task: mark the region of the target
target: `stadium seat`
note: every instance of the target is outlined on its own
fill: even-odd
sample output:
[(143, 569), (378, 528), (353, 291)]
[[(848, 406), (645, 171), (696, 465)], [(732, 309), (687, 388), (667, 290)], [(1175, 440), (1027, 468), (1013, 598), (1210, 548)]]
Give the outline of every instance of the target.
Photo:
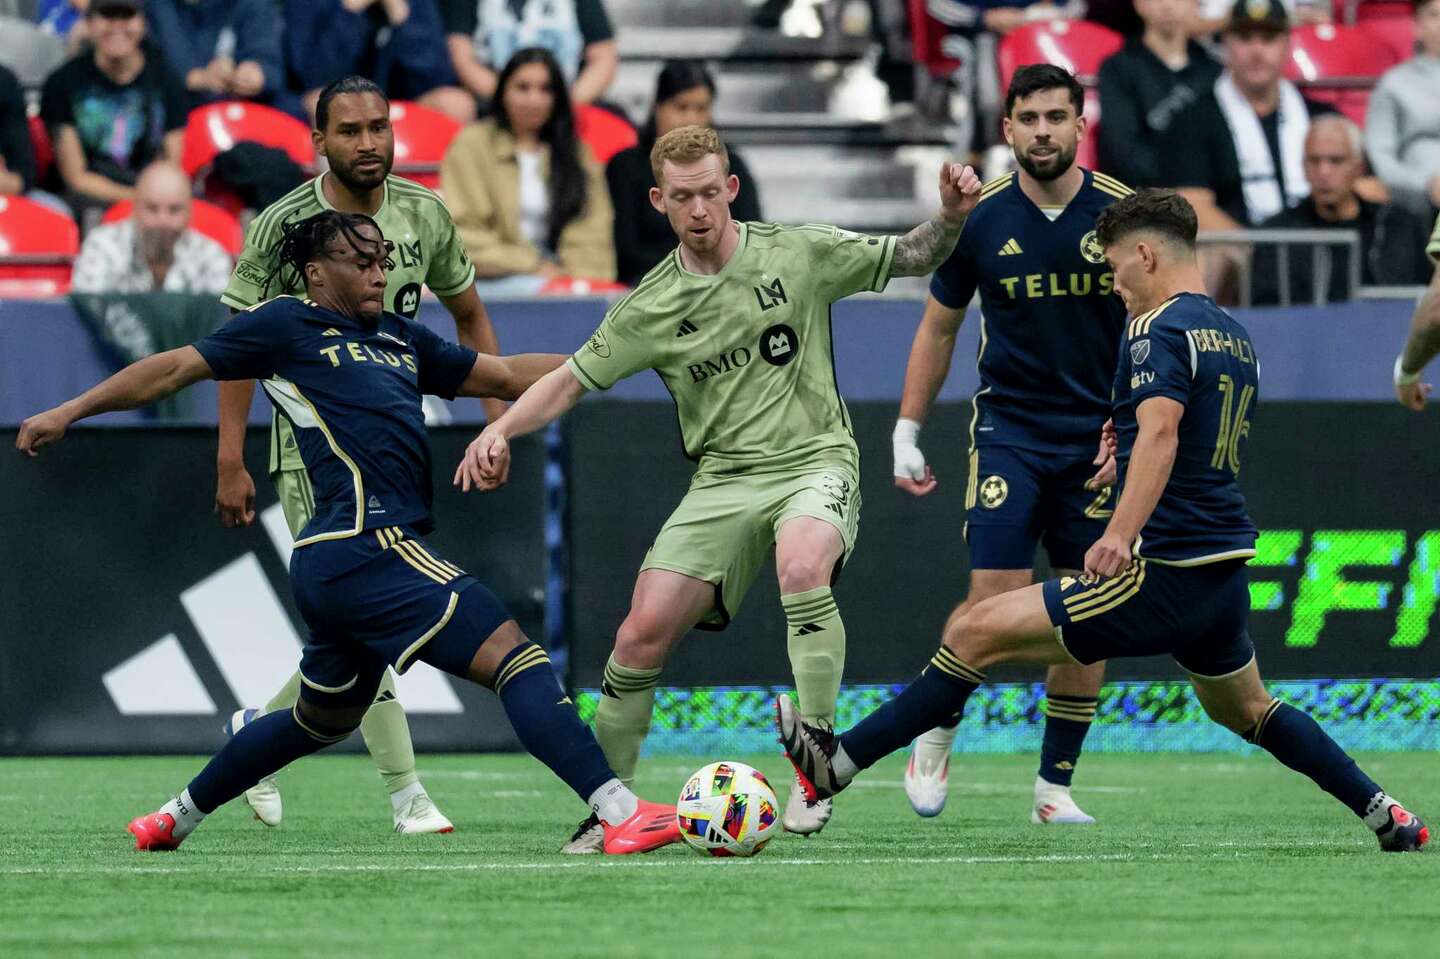
[(1294, 29), (1291, 35), (1291, 56), (1286, 68), (1286, 77), (1302, 86), (1304, 94), (1318, 101), (1329, 103), (1362, 126), (1371, 91), (1378, 77), (1399, 61), (1391, 48), (1360, 27), (1326, 24)]
[[(192, 206), (191, 228), (217, 242), (232, 256), (237, 256), (243, 247), (243, 229), (238, 219), (221, 207), (200, 199), (194, 199)], [(102, 218), (102, 223), (113, 223), (129, 218), (133, 213), (133, 201), (125, 200), (117, 203), (108, 209)]]
[(41, 117), (36, 115), (28, 117), (29, 133), (36, 164), (36, 173), (37, 183), (44, 183), (54, 163), (54, 150), (48, 131)]
[(0, 197), (0, 297), (28, 297), (62, 295), (69, 291), (73, 261), (79, 250), (79, 229), (71, 218), (48, 207), (21, 197)]
[(908, 0), (908, 10), (911, 27), (912, 57), (915, 64), (923, 68), (927, 75), (936, 79), (949, 77), (960, 65), (958, 61), (943, 54), (942, 42), (947, 34), (946, 27), (928, 13), (925, 0)]
[(1002, 91), (1008, 88), (1011, 77), (1020, 66), (1036, 63), (1050, 63), (1068, 69), (1087, 85), (1093, 85), (1102, 63), (1123, 47), (1123, 38), (1117, 33), (1105, 27), (1085, 21), (1054, 20), (1026, 24), (1000, 40), (997, 57)]
[(561, 276), (547, 281), (539, 292), (542, 296), (580, 296), (601, 295), (626, 291), (630, 289), (623, 284), (611, 281)]
[(433, 189), (438, 187), (440, 163), (451, 141), (461, 128), (461, 124), (447, 115), (409, 101), (396, 101), (391, 104), (391, 118), (395, 141), (395, 160), (393, 172)]
[(1414, 55), (1416, 47), (1416, 27), (1414, 18), (1407, 15), (1400, 17), (1388, 17), (1360, 20), (1357, 25), (1358, 28), (1386, 45), (1401, 63)]
[(601, 107), (585, 104), (575, 104), (576, 135), (589, 146), (596, 160), (602, 167), (617, 153), (638, 144), (638, 135), (634, 127), (626, 120), (614, 113)]
[(308, 169), (314, 165), (315, 158), (309, 129), (306, 124), (283, 112), (258, 104), (241, 101), (224, 101), (197, 108), (190, 113), (185, 131), (181, 165), (192, 178), (211, 164), (217, 155), (231, 148), (238, 142), (249, 141), (282, 149), (298, 164)]
[(1357, 0), (1340, 0), (1341, 5), (1347, 5), (1354, 9), (1354, 19), (1343, 18), (1337, 10), (1336, 19), (1348, 22), (1361, 22), (1373, 19), (1401, 17), (1412, 20), (1414, 8), (1411, 0)]

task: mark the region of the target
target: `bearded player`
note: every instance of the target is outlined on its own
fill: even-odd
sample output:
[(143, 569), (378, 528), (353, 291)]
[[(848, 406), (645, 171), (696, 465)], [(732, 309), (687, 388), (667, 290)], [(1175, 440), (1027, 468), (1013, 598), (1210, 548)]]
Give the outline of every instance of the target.
[[(1095, 236), (1096, 216), (1130, 190), (1107, 176), (1075, 165), (1078, 141), (1085, 135), (1082, 88), (1070, 73), (1054, 65), (1031, 65), (1016, 71), (1007, 94), (1004, 132), (1021, 169), (987, 183), (953, 254), (936, 272), (908, 362), (900, 415), (893, 434), (895, 485), (918, 497), (932, 492), (937, 482), (917, 443), (921, 428), (949, 371), (957, 331), (978, 288), (981, 303), (980, 386), (973, 399), (965, 535), (972, 567), (967, 598), (951, 615), (952, 622), (982, 600), (1030, 584), (1039, 543), (1056, 575), (1074, 575), (1110, 515), (1109, 448), (1095, 444), (1109, 415), (1109, 395), (1126, 312)], [(1037, 823), (1093, 824), (1070, 795), (1071, 778), (1096, 709), (1104, 662), (1056, 664), (1047, 671), (1046, 723), (1030, 818)], [(919, 816), (936, 816), (945, 806), (957, 715), (917, 739), (905, 775), (906, 793)]]
[[(254, 221), (222, 302), (241, 311), (281, 293), (304, 294), (301, 276), (281, 267), (279, 252), (285, 227), (329, 209), (371, 216), (395, 248), (388, 262), (384, 309), (412, 320), (418, 312), (422, 285), (430, 287), (455, 320), (458, 342), (481, 353), (498, 354), (498, 342), (474, 286), (474, 271), (446, 207), (435, 193), (412, 181), (390, 174), (395, 150), (387, 97), (372, 81), (354, 76), (335, 81), (322, 91), (316, 106), (315, 149), (328, 163), (328, 172), (304, 183), (261, 212)], [(454, 826), (435, 806), (419, 780), (407, 718), (396, 696), (393, 672), (386, 672), (359, 730), (391, 799), (394, 829), (400, 833), (449, 833)], [(227, 529), (252, 523), (255, 486), (243, 463), (243, 440), (255, 383), (246, 381), (220, 383), (217, 512)], [(276, 412), (272, 420), (269, 471), (292, 536), (297, 536), (314, 515), (315, 497), (290, 424)], [(278, 826), (284, 810), (274, 777), (266, 777), (245, 793), (246, 801), (265, 825)], [(230, 734), (267, 713), (295, 706), (302, 682), (298, 671), (262, 709), (239, 709), (225, 727)], [(493, 421), (505, 407), (499, 400), (486, 399), (487, 420)]]
[[(834, 374), (829, 316), (831, 303), (862, 290), (882, 290), (892, 276), (925, 276), (948, 256), (981, 190), (970, 168), (946, 163), (940, 175), (941, 208), (935, 217), (903, 236), (867, 237), (823, 225), (791, 227), (734, 221), (729, 210), (742, 185), (729, 171), (727, 150), (714, 130), (688, 125), (659, 138), (652, 151), (652, 205), (668, 217), (680, 245), (611, 310), (590, 340), (561, 368), (547, 375), (471, 445), (455, 477), (462, 488), (492, 488), (506, 477), (510, 438), (536, 431), (572, 407), (587, 390), (602, 390), (644, 369), (655, 369), (676, 400), (686, 455), (699, 463), (688, 491), (647, 554), (605, 673), (595, 724), (597, 738), (621, 781), (630, 781), (650, 723), (656, 684), (670, 650), (692, 627), (719, 629), (728, 625), (767, 555), (773, 550), (787, 623), (788, 649), (802, 710), (812, 723), (831, 724), (843, 668), (846, 632), (830, 587), (855, 544), (860, 504), (858, 450)], [(796, 781), (782, 819), (788, 832), (817, 833), (831, 816), (829, 802), (806, 800)], [(564, 848), (568, 852), (596, 852), (602, 831), (592, 815)]]

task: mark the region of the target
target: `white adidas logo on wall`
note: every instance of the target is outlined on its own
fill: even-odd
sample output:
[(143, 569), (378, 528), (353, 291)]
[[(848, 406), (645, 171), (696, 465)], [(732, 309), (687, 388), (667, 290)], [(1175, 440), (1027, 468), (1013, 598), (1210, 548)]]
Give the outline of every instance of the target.
[[(254, 553), (247, 553), (181, 593), (181, 602), (229, 689), (242, 706), (263, 706), (291, 676), (298, 665), (302, 643)], [(102, 675), (103, 684), (122, 715), (211, 715), (219, 710), (174, 633), (170, 633)], [(397, 694), (408, 713), (462, 714), (464, 708), (446, 676), (424, 663), (417, 662), (403, 675), (397, 677)], [(292, 540), (279, 504), (264, 511), (260, 518), (272, 543), (288, 567)]]

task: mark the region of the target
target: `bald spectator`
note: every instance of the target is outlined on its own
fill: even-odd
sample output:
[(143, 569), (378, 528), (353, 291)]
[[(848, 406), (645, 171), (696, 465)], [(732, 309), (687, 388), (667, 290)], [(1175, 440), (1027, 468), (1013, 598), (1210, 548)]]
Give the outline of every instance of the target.
[(219, 243), (189, 228), (192, 208), (190, 181), (179, 167), (161, 161), (146, 168), (136, 184), (133, 216), (124, 221), (96, 226), (86, 238), (74, 269), (73, 290), (83, 293), (141, 293), (153, 291), (220, 294), (228, 284), (233, 261)]
[[(1423, 250), (1429, 233), (1424, 220), (1402, 207), (1374, 204), (1357, 195), (1355, 187), (1363, 172), (1362, 133), (1355, 123), (1341, 115), (1324, 115), (1312, 120), (1304, 144), (1303, 166), (1310, 193), (1301, 203), (1261, 223), (1264, 228), (1323, 230), (1355, 230), (1359, 235), (1361, 285), (1405, 286), (1428, 283), (1433, 269)], [(1314, 271), (1318, 266), (1312, 245), (1292, 245), (1289, 251), (1288, 277), (1280, 277), (1275, 246), (1261, 246), (1255, 254), (1251, 301), (1257, 304), (1281, 302), (1282, 284), (1288, 283), (1290, 303), (1308, 303), (1313, 299)], [(1350, 287), (1349, 247), (1333, 246), (1326, 297), (1328, 301), (1343, 301), (1357, 295)]]

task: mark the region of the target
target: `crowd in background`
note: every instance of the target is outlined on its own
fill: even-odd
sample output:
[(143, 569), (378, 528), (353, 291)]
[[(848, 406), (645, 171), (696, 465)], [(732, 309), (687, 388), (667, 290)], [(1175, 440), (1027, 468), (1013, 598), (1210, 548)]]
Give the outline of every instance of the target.
[[(375, 80), (393, 99), (416, 102), (464, 124), (441, 163), (439, 184), (480, 275), (483, 293), (531, 295), (559, 276), (633, 284), (675, 246), (667, 224), (650, 204), (649, 146), (675, 125), (712, 122), (717, 80), (701, 61), (670, 60), (661, 71), (651, 112), (637, 120), (639, 143), (601, 163), (577, 132), (576, 109), (585, 104), (622, 112), (606, 100), (624, 46), (601, 0), (0, 0), (0, 194), (25, 194), (77, 217), (89, 234), (76, 270), (76, 289), (103, 282), (128, 291), (214, 286), (220, 273), (214, 250), (186, 238), (185, 209), (159, 212), (188, 186), (178, 165), (190, 110), (218, 100), (250, 99), (309, 121), (319, 87), (352, 72)], [(1197, 209), (1203, 230), (1273, 227), (1356, 230), (1361, 238), (1361, 281), (1368, 285), (1407, 285), (1428, 281), (1425, 240), (1440, 204), (1440, 117), (1429, 98), (1440, 92), (1440, 0), (1415, 1), (1417, 51), (1379, 79), (1362, 126), (1307, 97), (1284, 76), (1292, 28), (1330, 19), (1329, 5), (1277, 0), (1072, 0), (1063, 6), (1041, 0), (926, 0), (925, 11), (948, 31), (944, 50), (961, 64), (949, 81), (976, 118), (961, 145), (979, 158), (998, 141), (993, 53), (996, 40), (1033, 21), (1090, 18), (1124, 34), (1126, 43), (1098, 71), (1098, 168), (1132, 186), (1178, 187)], [(751, 0), (754, 22), (764, 28), (804, 29), (828, 7), (865, 7), (876, 42), (911, 10), (902, 0)], [(1282, 270), (1271, 247), (1253, 256), (1255, 302), (1308, 298), (1312, 263), (1302, 247)], [(903, 103), (913, 86), (887, 47), (865, 62)], [(744, 220), (762, 217), (759, 191), (742, 158), (732, 149), (731, 162), (743, 185), (735, 213)], [(41, 177), (27, 124), (27, 87), (53, 148), (53, 164)], [(134, 203), (134, 223), (87, 229), (120, 202)], [(1330, 271), (1330, 297), (1350, 296), (1346, 268)]]

